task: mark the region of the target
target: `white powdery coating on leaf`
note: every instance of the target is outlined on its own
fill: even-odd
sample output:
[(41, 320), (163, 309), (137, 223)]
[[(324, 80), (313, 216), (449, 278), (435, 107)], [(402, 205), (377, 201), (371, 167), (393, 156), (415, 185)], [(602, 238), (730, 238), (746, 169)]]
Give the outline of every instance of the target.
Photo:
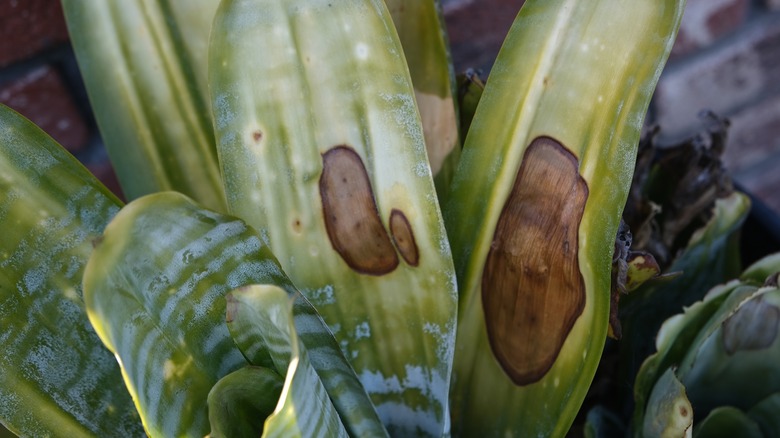
[(407, 436), (414, 436), (419, 435), (420, 430), (424, 431), (427, 435), (433, 436), (440, 435), (444, 429), (445, 425), (438, 422), (435, 415), (429, 411), (424, 410), (419, 408), (415, 409), (405, 404), (396, 402), (387, 402), (376, 405), (377, 412), (383, 424), (391, 424), (395, 427), (405, 429), (398, 435)]
[(335, 299), (334, 289), (332, 285), (329, 284), (322, 287), (315, 289), (301, 289), (301, 291), (307, 298), (315, 307), (328, 305), (335, 304), (336, 300)]
[(424, 430), (429, 434), (435, 435), (441, 432), (442, 425), (438, 423), (436, 412), (443, 413), (448, 407), (447, 399), (449, 379), (436, 370), (429, 370), (419, 366), (405, 365), (406, 376), (402, 380), (395, 376), (386, 377), (379, 371), (363, 370), (359, 376), (360, 380), (369, 394), (385, 395), (394, 394), (402, 395), (407, 390), (418, 392), (431, 401), (431, 409), (427, 410), (419, 409), (413, 409), (401, 403), (393, 402), (387, 402), (376, 405), (377, 410), (383, 421), (393, 419), (393, 423), (408, 425), (413, 432), (417, 428)]
[(354, 336), (354, 340), (358, 340), (372, 337), (371, 336), (371, 332), (370, 327), (368, 322), (362, 322), (355, 327)]

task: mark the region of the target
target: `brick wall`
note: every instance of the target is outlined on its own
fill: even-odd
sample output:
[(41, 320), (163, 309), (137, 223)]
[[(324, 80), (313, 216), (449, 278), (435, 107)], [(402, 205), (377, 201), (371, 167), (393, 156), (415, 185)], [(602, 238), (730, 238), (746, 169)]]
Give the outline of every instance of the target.
[(78, 158), (113, 191), (121, 194), (119, 187), (99, 137), (77, 66), (68, 39), (67, 31), (59, 0), (0, 0), (0, 102), (14, 109), (33, 121)]
[[(688, 0), (680, 35), (651, 107), (651, 117), (663, 126), (663, 140), (670, 142), (695, 130), (700, 126), (696, 116), (700, 110), (711, 109), (732, 119), (732, 128), (727, 163), (738, 181), (761, 198), (776, 211), (780, 210), (780, 158), (780, 0)], [(59, 0), (0, 0), (0, 100), (33, 120), (79, 158), (114, 190), (119, 190), (100, 142), (68, 40)], [(522, 0), (442, 0), (457, 71), (474, 66), (487, 72), (521, 4)]]

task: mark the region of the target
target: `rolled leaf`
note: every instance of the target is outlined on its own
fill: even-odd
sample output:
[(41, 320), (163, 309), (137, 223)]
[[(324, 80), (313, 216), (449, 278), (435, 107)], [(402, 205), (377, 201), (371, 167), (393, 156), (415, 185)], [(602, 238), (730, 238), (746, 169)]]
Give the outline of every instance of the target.
[(334, 333), (391, 434), (440, 436), (448, 427), (447, 397), (454, 340), (456, 297), (454, 273), (424, 145), (424, 138), (403, 53), (387, 9), (381, 0), (361, 2), (313, 0), (229, 0), (222, 3), (216, 18), (210, 53), (210, 79), (218, 144), (230, 209), (260, 231), (295, 284), (317, 308)]
[(256, 437), (263, 433), (264, 420), (273, 413), (281, 395), (284, 382), (283, 378), (274, 371), (267, 368), (248, 366), (231, 373), (219, 380), (212, 388), (208, 396), (208, 406), (209, 420), (211, 427), (210, 438), (231, 437)]
[(317, 436), (340, 437), (348, 437), (347, 433), (333, 405), (323, 384), (309, 360), (307, 350), (299, 340), (294, 322), (293, 311), (293, 300), (279, 287), (255, 285), (232, 292), (228, 297), (228, 322), (238, 331), (250, 330), (260, 336), (269, 353), (275, 371), (285, 377), (282, 397), (272, 415), (267, 418), (263, 437), (313, 437)]
[(47, 436), (54, 433), (64, 436), (138, 436), (144, 433), (114, 357), (105, 349), (89, 323), (82, 298), (81, 277), (93, 243), (122, 204), (74, 158), (36, 126), (7, 107), (0, 106), (0, 285), (0, 422), (15, 433), (24, 436)]
[(211, 22), (219, 0), (174, 0), (158, 2), (149, 0), (62, 0), (71, 39), (97, 122), (124, 193), (130, 200), (157, 191), (174, 190), (184, 193), (210, 208), (225, 211), (224, 192), (222, 188), (208, 101), (206, 51)]
[[(357, 437), (385, 437), (387, 433), (382, 424), (372, 403), (329, 329), (311, 304), (289, 284), (286, 288), (292, 302), (296, 335), (305, 347), (307, 359), (315, 370), (350, 436)], [(285, 375), (289, 361), (288, 357), (272, 350), (272, 345), (281, 344), (287, 349), (292, 347), (270, 336), (280, 329), (271, 330), (267, 326), (266, 317), (252, 317), (253, 313), (264, 313), (263, 298), (270, 293), (252, 290), (230, 299), (228, 305), (228, 327), (237, 346), (251, 364), (275, 369), (280, 375)], [(258, 285), (252, 289), (264, 289)]]
[(614, 242), (630, 183), (642, 123), (654, 88), (676, 35), (685, 2), (679, 0), (624, 2), (620, 1), (526, 0), (501, 49), (478, 105), (444, 211), (460, 288), (459, 325), (452, 393), (454, 432), (466, 436), (478, 435), (563, 436), (571, 425), (596, 370), (605, 341), (609, 311), (611, 268)]

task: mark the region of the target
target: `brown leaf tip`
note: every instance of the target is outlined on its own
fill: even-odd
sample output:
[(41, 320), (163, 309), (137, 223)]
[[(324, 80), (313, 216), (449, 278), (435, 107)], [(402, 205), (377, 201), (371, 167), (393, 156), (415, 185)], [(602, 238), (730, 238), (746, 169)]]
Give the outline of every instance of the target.
[(419, 253), (411, 225), (403, 212), (397, 209), (392, 209), (390, 219), (390, 230), (391, 236), (396, 247), (407, 264), (416, 267), (419, 263)]
[(334, 249), (351, 268), (360, 273), (371, 275), (383, 275), (392, 271), (398, 266), (399, 260), (392, 242), (381, 220), (368, 174), (360, 155), (347, 145), (336, 145), (322, 155), (323, 169), (319, 184), (325, 224), (328, 236)]
[(555, 362), (566, 339), (585, 306), (585, 286), (578, 264), (579, 227), (589, 191), (585, 180), (579, 175), (577, 158), (559, 142), (549, 137), (538, 137), (527, 147), (512, 189), (499, 217), (482, 276), (482, 298), (488, 337), (493, 353), (502, 368), (516, 385), (527, 385), (538, 381), (545, 376)]

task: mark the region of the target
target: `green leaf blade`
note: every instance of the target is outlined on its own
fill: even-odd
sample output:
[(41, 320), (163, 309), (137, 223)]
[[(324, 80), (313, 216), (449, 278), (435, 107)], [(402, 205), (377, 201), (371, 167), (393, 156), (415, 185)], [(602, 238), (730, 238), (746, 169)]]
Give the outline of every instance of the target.
[[(638, 2), (557, 0), (525, 2), (499, 54), (478, 104), (444, 210), (460, 287), (459, 330), (453, 378), (454, 432), (469, 435), (488, 433), (497, 436), (506, 434), (563, 436), (567, 432), (587, 392), (603, 350), (609, 313), (610, 272), (615, 238), (631, 180), (641, 127), (653, 90), (672, 45), (683, 10), (683, 1), (642, 1)], [(514, 385), (496, 359), (488, 337), (483, 297), (517, 296), (523, 287), (525, 300), (507, 301), (507, 308), (527, 309), (532, 302), (548, 303), (551, 309), (566, 301), (545, 301), (545, 291), (534, 291), (526, 286), (483, 291), (484, 268), (493, 248), (501, 247), (496, 227), (503, 213), (514, 211), (508, 202), (521, 173), (525, 154), (538, 139), (550, 139), (573, 158), (578, 175), (587, 185), (587, 198), (580, 218), (555, 214), (542, 218), (543, 225), (556, 224), (557, 231), (546, 235), (551, 242), (577, 226), (576, 255), (567, 260), (575, 264), (584, 285), (584, 305), (547, 370), (535, 369), (543, 377), (525, 385)], [(538, 193), (555, 186), (553, 175), (536, 180)], [(528, 195), (526, 205), (531, 205), (528, 217), (538, 217), (541, 213), (532, 209), (545, 203)], [(493, 406), (497, 403), (522, 416), (499, 416)], [(556, 246), (556, 255), (567, 254), (573, 243), (567, 238), (566, 245)], [(536, 315), (549, 321), (564, 319), (553, 311)], [(518, 343), (524, 336), (542, 340), (547, 334), (521, 334), (515, 331)], [(529, 252), (521, 263), (531, 264), (540, 259)], [(566, 264), (553, 262), (539, 269), (561, 269)], [(574, 286), (555, 289), (562, 294), (576, 290)], [(504, 250), (507, 255), (525, 250), (515, 247)], [(533, 226), (530, 220), (517, 226)], [(516, 273), (525, 268), (518, 263)]]
[(209, 432), (206, 409), (208, 392), (221, 377), (246, 365), (246, 361), (234, 344), (225, 324), (225, 293), (237, 287), (258, 282), (274, 283), (287, 281), (276, 261), (257, 235), (240, 220), (203, 209), (181, 194), (161, 193), (140, 198), (123, 209), (106, 229), (103, 239), (93, 254), (85, 271), (84, 290), (89, 316), (99, 336), (120, 361), (126, 382), (149, 433), (154, 436), (203, 435)]
[[(210, 53), (210, 80), (218, 144), (230, 209), (262, 233), (295, 285), (312, 302), (329, 325), (373, 401), (390, 433), (441, 436), (448, 424), (448, 392), (455, 326), (456, 290), (448, 242), (441, 218), (410, 78), (392, 22), (383, 2), (273, 1), (223, 1), (216, 17)], [(378, 235), (387, 236), (393, 211), (401, 212), (413, 234), (419, 253), (406, 262), (389, 239), (384, 240), (389, 267), (373, 271), (357, 267), (340, 254), (328, 233), (325, 209), (321, 189), (327, 152), (339, 151), (351, 157), (352, 169), (366, 181), (364, 197), (376, 206), (342, 210), (348, 223), (349, 211), (375, 212)], [(361, 240), (344, 231), (344, 239), (359, 247)]]
[(187, 194), (210, 208), (225, 211), (225, 202), (217, 158), (206, 85), (206, 50), (211, 21), (219, 1), (213, 0), (151, 2), (139, 0), (117, 2), (102, 0), (63, 0), (64, 10), (74, 48), (96, 118), (125, 195), (130, 199), (158, 191), (175, 190)]
[(40, 436), (49, 435), (53, 431), (64, 436), (125, 436), (143, 433), (131, 399), (123, 385), (120, 370), (114, 358), (102, 345), (88, 321), (82, 298), (81, 275), (92, 249), (92, 244), (122, 204), (78, 162), (37, 127), (5, 106), (0, 105), (0, 229), (4, 230), (0, 243), (0, 348), (0, 422), (19, 435)]

